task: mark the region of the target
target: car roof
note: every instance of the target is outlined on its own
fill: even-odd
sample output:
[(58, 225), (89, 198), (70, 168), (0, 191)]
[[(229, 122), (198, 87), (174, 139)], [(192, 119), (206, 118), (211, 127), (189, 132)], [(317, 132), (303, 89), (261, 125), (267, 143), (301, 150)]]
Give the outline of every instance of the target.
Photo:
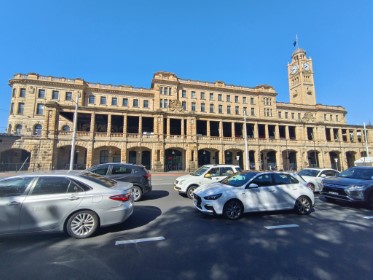
[(239, 167), (240, 169), (240, 166), (231, 164), (207, 164), (202, 166), (209, 167)]

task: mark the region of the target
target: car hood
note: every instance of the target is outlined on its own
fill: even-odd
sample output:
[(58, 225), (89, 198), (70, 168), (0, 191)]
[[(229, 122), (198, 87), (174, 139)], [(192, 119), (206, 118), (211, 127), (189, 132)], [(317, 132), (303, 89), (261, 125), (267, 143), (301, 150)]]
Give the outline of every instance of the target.
[(334, 187), (346, 188), (353, 185), (366, 186), (373, 185), (373, 180), (366, 180), (349, 178), (335, 177), (331, 178), (327, 178), (323, 180), (323, 182), (324, 186), (331, 185), (336, 186)]
[(186, 175), (181, 176), (176, 179), (177, 181), (186, 180), (193, 178), (197, 178), (199, 176), (195, 176), (188, 174)]
[(214, 183), (206, 184), (199, 187), (195, 190), (195, 194), (203, 196), (215, 194), (228, 191), (232, 189), (234, 187), (217, 182)]

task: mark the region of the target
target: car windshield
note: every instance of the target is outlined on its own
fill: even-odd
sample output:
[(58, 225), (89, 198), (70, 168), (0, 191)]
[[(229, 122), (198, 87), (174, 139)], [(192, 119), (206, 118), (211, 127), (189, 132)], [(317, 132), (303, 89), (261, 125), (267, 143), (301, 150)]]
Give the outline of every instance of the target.
[(257, 172), (246, 172), (244, 173), (237, 173), (230, 176), (221, 181), (221, 183), (227, 185), (235, 187), (239, 187), (244, 185), (251, 179), (256, 175), (259, 173)]
[(336, 175), (339, 177), (356, 179), (369, 180), (373, 180), (373, 168), (361, 168), (353, 167), (344, 171), (339, 174)]
[(110, 188), (114, 187), (117, 183), (116, 181), (102, 176), (91, 172), (83, 172), (85, 173), (81, 173), (80, 176), (86, 179), (94, 182), (104, 186)]
[(190, 175), (196, 176), (200, 176), (206, 172), (209, 168), (210, 167), (204, 166), (201, 167), (194, 172), (193, 171)]
[(298, 173), (299, 175), (304, 176), (316, 177), (319, 172), (319, 170), (308, 169), (304, 169), (299, 172)]

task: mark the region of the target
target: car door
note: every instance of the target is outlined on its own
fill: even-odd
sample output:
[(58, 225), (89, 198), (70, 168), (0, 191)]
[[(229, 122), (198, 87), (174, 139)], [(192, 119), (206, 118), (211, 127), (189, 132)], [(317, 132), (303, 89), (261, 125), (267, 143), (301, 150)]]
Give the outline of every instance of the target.
[(268, 211), (276, 209), (277, 207), (275, 203), (276, 201), (275, 197), (276, 193), (276, 189), (272, 182), (272, 177), (271, 173), (266, 173), (258, 176), (248, 183), (249, 184), (245, 187), (244, 194), (245, 198), (241, 201), (245, 201), (245, 208), (249, 211)]
[(274, 192), (276, 201), (275, 206), (276, 204), (276, 210), (286, 209), (290, 209), (294, 207), (296, 199), (299, 197), (300, 190), (299, 181), (295, 178), (289, 174), (283, 173), (274, 173), (273, 176), (274, 188), (277, 190)]
[(28, 191), (28, 187), (33, 179), (33, 177), (29, 177), (23, 178), (18, 177), (14, 178), (5, 179), (0, 181), (0, 233), (6, 233), (17, 232), (19, 229), (19, 223), (20, 209), (21, 211), (23, 201), (24, 201)]
[(85, 194), (82, 188), (75, 182), (67, 177), (59, 176), (39, 176), (30, 193), (23, 202), (23, 206), (20, 213), (20, 230), (32, 231), (33, 230), (51, 230), (59, 228), (67, 216), (77, 208)]

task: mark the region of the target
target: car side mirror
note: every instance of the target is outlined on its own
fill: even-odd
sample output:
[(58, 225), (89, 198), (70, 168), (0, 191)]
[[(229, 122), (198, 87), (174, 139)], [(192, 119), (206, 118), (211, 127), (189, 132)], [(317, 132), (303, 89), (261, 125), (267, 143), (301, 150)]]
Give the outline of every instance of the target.
[(205, 174), (204, 177), (210, 179), (211, 179), (212, 175), (209, 173), (207, 174)]
[(258, 185), (254, 183), (250, 183), (248, 187), (249, 188), (258, 188), (259, 186)]

